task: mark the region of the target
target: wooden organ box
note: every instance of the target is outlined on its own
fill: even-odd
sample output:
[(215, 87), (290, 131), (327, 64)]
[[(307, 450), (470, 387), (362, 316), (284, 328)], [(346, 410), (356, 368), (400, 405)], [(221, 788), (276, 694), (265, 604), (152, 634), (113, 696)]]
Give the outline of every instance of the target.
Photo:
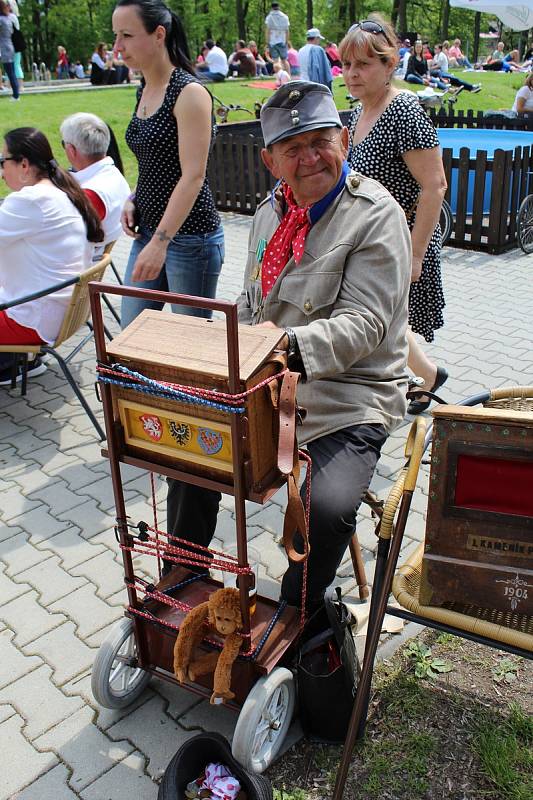
[[(212, 406), (165, 398), (119, 385), (112, 385), (112, 392), (115, 422), (121, 424), (123, 441), (121, 449), (126, 454), (224, 483), (230, 487), (233, 483), (231, 413)], [(229, 393), (228, 351), (225, 322), (159, 311), (145, 310), (123, 331), (108, 344), (108, 360), (149, 378), (195, 388)], [(281, 476), (277, 468), (279, 417), (268, 385), (246, 396), (242, 430), (243, 454), (246, 497), (261, 502), (272, 488), (281, 485)], [(285, 367), (285, 353), (275, 350), (284, 332), (262, 327), (238, 326), (240, 392), (247, 392)]]
[(533, 614), (533, 413), (506, 409), (452, 406), (438, 406), (433, 412), (434, 424), (425, 545), (422, 565), (420, 604), (441, 606), (453, 602), (527, 615)]

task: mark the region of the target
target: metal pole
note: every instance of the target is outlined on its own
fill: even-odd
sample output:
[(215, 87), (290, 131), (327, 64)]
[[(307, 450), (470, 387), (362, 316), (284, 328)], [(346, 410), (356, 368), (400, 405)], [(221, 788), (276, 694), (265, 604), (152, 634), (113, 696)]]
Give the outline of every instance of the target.
[(413, 491), (404, 490), (401, 504), (398, 514), (397, 524), (388, 559), (386, 563), (382, 589), (378, 599), (372, 627), (368, 629), (363, 668), (357, 690), (356, 698), (345, 742), (334, 789), (333, 800), (342, 800), (351, 757), (366, 705), (370, 690), (375, 656), (379, 642), (380, 633), (399, 553), (412, 498)]
[[(247, 548), (243, 445), (244, 427), (245, 423), (241, 414), (232, 414), (231, 419), (231, 428), (235, 506), (237, 551), (239, 566), (248, 567)], [(226, 315), (226, 326), (229, 376), (229, 391), (234, 394), (240, 392), (240, 380), (238, 326), (237, 310), (234, 304), (224, 311)], [(244, 634), (250, 634), (249, 594), (250, 575), (240, 575), (238, 581)]]

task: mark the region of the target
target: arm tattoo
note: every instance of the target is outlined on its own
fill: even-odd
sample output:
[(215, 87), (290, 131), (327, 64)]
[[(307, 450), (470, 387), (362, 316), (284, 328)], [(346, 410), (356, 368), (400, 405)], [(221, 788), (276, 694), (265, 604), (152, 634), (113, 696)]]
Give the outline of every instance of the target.
[(156, 230), (154, 234), (158, 239), (162, 242), (168, 241), (169, 243), (171, 241), (173, 237), (168, 235), (165, 230)]

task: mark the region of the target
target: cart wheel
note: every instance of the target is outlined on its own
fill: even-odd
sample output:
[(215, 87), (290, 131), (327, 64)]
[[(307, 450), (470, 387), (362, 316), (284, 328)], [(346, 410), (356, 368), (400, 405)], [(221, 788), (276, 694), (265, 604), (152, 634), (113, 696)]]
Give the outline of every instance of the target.
[(517, 232), (519, 245), (526, 254), (531, 254), (533, 251), (533, 195), (530, 194), (525, 197), (520, 206), (517, 217)]
[(100, 647), (93, 665), (91, 680), (91, 687), (94, 698), (101, 706), (112, 709), (124, 708), (133, 702), (142, 692), (150, 680), (150, 673), (129, 663), (132, 659), (136, 659), (137, 651), (132, 620), (123, 617), (112, 629)]
[(453, 214), (450, 206), (446, 200), (443, 200), (441, 209), (440, 220), (442, 246), (445, 246), (451, 235), (453, 227)]
[(256, 773), (261, 773), (268, 768), (280, 749), (291, 722), (295, 701), (295, 688), (293, 675), (287, 668), (277, 667), (270, 674), (259, 679), (252, 688), (241, 710), (234, 733), (232, 745), (232, 754), (246, 770)]

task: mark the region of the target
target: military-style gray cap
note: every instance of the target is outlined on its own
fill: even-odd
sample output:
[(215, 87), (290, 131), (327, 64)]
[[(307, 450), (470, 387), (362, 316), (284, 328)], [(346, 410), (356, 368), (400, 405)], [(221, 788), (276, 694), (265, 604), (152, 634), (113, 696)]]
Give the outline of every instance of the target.
[(306, 81), (290, 81), (280, 87), (262, 107), (260, 117), (265, 147), (301, 133), (321, 128), (334, 127), (343, 128), (331, 91), (322, 84)]

